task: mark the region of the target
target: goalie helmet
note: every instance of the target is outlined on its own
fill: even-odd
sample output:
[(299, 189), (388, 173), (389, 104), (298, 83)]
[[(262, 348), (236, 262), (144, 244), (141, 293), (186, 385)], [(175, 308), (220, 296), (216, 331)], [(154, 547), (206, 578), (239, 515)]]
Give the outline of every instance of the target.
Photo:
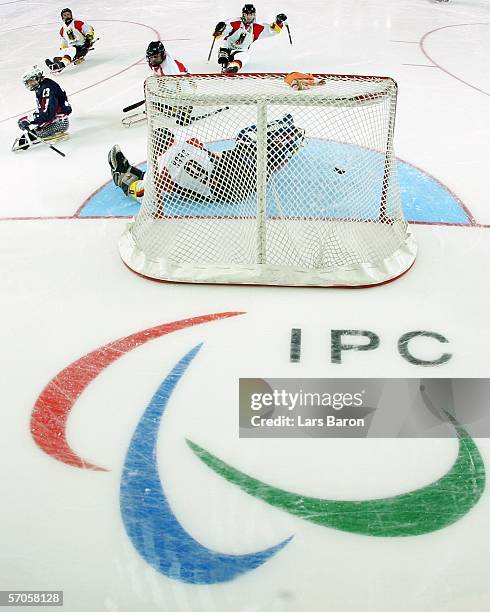
[(242, 13), (242, 21), (245, 25), (249, 25), (255, 21), (256, 15), (256, 10), (253, 4), (246, 4), (243, 6)]
[(34, 91), (38, 89), (44, 77), (42, 70), (36, 65), (35, 65), (24, 73), (22, 76), (23, 83), (26, 88), (31, 91)]
[[(73, 14), (71, 9), (69, 8), (65, 8), (61, 10), (61, 17), (67, 27), (73, 20)], [(67, 14), (69, 14), (69, 16), (63, 16)]]
[[(153, 41), (148, 45), (146, 53), (146, 57), (151, 66), (155, 67), (162, 64), (166, 57), (166, 52), (163, 43), (160, 41)], [(157, 57), (160, 56), (160, 58)]]

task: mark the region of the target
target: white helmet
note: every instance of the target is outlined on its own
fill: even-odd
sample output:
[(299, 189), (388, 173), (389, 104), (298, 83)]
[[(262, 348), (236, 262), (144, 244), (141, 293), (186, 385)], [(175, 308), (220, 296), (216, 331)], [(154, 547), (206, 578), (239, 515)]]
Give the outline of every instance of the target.
[(39, 86), (44, 77), (42, 70), (36, 65), (35, 65), (24, 73), (22, 76), (23, 84), (24, 82), (25, 87), (31, 91), (35, 91)]

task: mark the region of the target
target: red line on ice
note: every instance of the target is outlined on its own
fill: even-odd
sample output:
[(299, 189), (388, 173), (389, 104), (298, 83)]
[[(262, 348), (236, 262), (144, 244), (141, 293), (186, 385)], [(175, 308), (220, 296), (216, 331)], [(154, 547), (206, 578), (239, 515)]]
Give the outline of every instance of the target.
[(488, 26), (490, 23), (465, 23), (460, 24), (455, 24), (441, 27), (430, 31), (425, 34), (421, 39), (419, 43), (420, 48), (423, 54), (438, 68), (449, 76), (455, 79), (465, 85), (487, 96), (490, 96), (490, 93), (468, 82), (452, 73), (446, 69), (433, 59), (425, 49), (425, 43), (427, 38), (432, 34), (441, 30), (449, 28), (465, 26), (483, 25)]
[[(145, 58), (139, 58), (137, 61), (113, 74), (95, 83), (76, 91), (67, 93), (69, 97), (73, 96), (79, 93), (101, 84), (127, 71), (140, 63)], [(161, 40), (161, 36), (159, 32), (152, 27), (142, 23), (124, 20), (97, 19), (92, 22), (113, 22), (126, 23), (143, 27), (152, 31), (156, 35), (157, 40)], [(18, 27), (3, 31), (1, 34), (3, 34), (21, 29), (43, 26), (60, 25), (57, 23), (50, 22), (52, 23), (38, 24)], [(27, 110), (0, 120), (0, 124), (11, 119), (24, 115), (33, 110), (32, 108)], [(177, 40), (189, 40), (187, 39), (174, 39)], [(173, 39), (163, 39), (166, 40), (175, 40)]]

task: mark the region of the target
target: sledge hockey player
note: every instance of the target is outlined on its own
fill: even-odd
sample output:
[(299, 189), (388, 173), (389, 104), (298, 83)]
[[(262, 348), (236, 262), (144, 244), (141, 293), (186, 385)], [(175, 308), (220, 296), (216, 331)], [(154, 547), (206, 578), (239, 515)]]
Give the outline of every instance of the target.
[(305, 90), (314, 87), (323, 85), (327, 84), (325, 79), (319, 79), (308, 73), (292, 72), (287, 74), (284, 80), (291, 87), (296, 90)]
[[(190, 76), (189, 71), (183, 63), (173, 58), (165, 49), (161, 41), (152, 41), (148, 46), (146, 53), (146, 57), (150, 68), (157, 77), (172, 76)], [(199, 114), (192, 106), (166, 105), (153, 102), (153, 109), (163, 113), (168, 117), (174, 118), (177, 125), (183, 126), (187, 126), (200, 119), (208, 116), (214, 112), (219, 112), (225, 108), (216, 107), (211, 113)], [(195, 85), (191, 79), (176, 79), (172, 80), (168, 79), (161, 89), (172, 94), (183, 92), (192, 93), (195, 89)], [(129, 127), (142, 121), (146, 120), (146, 111), (122, 118), (122, 123), (125, 127)], [(129, 107), (130, 110), (144, 104), (144, 99), (141, 102)]]
[(175, 59), (166, 51), (162, 42), (160, 41), (154, 41), (149, 43), (146, 52), (146, 56), (149, 67), (157, 76), (188, 74), (189, 72), (183, 63)]
[(218, 63), (224, 73), (235, 73), (247, 63), (250, 56), (248, 50), (253, 42), (254, 42), (260, 37), (269, 37), (280, 33), (284, 24), (287, 20), (287, 16), (282, 13), (278, 14), (275, 20), (272, 24), (264, 23), (260, 24), (256, 22), (256, 10), (253, 4), (245, 4), (242, 10), (242, 14), (241, 18), (227, 20), (226, 22), (222, 21), (217, 24), (213, 36), (215, 40), (223, 36), (225, 44), (219, 49), (218, 56)]
[(83, 62), (94, 41), (95, 32), (92, 26), (80, 20), (75, 20), (71, 9), (65, 7), (61, 12), (61, 18), (64, 23), (60, 30), (60, 49), (64, 55), (55, 57), (51, 60), (46, 58), (45, 63), (52, 72), (60, 72), (71, 63), (78, 64)]
[(55, 140), (61, 140), (68, 137), (67, 131), (69, 126), (69, 121), (68, 117), (72, 111), (65, 92), (56, 82), (49, 78), (44, 77), (42, 70), (38, 66), (34, 66), (22, 75), (24, 85), (28, 90), (36, 92), (37, 111), (27, 116), (21, 117), (18, 121), (18, 127), (26, 133), (15, 140), (12, 150), (24, 150), (40, 142), (40, 139), (46, 139), (51, 142)]
[[(257, 128), (253, 125), (241, 130), (236, 137), (234, 147), (220, 153), (212, 152), (206, 149), (203, 143), (191, 135), (188, 130), (177, 130), (173, 132), (166, 128), (159, 128), (155, 137), (158, 144), (154, 153), (155, 157), (153, 161), (157, 171), (154, 181), (154, 188), (157, 194), (169, 193), (185, 199), (201, 202), (229, 203), (238, 202), (255, 192), (256, 186), (257, 146)], [(304, 130), (296, 127), (292, 116), (288, 114), (279, 119), (269, 122), (267, 126), (267, 180), (296, 154), (304, 141)], [(137, 199), (143, 198), (145, 191), (145, 172), (131, 166), (117, 144), (111, 150), (108, 157), (113, 181), (127, 195)], [(163, 198), (159, 197), (154, 216), (163, 217)]]
[[(153, 41), (149, 43), (146, 52), (146, 58), (150, 69), (155, 76), (178, 75), (189, 75), (188, 70), (184, 64), (178, 60), (174, 59), (166, 50), (161, 41)], [(122, 125), (126, 127), (130, 127), (141, 122), (146, 120), (146, 112), (142, 111), (126, 117), (122, 118)], [(187, 116), (191, 114), (193, 108), (189, 107), (189, 109), (181, 108), (179, 112), (183, 113), (182, 120), (184, 121)], [(137, 108), (145, 103), (143, 99), (141, 102), (131, 106), (130, 109)]]

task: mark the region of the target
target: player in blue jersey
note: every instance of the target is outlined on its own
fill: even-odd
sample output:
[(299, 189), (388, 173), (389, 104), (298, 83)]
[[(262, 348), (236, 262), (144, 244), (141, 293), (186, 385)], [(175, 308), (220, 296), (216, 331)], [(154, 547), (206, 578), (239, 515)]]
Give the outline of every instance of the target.
[(18, 126), (25, 133), (14, 142), (13, 150), (24, 150), (35, 144), (40, 143), (39, 139), (58, 140), (66, 138), (69, 125), (68, 117), (72, 111), (65, 92), (56, 82), (49, 78), (44, 77), (42, 70), (35, 65), (25, 73), (22, 78), (25, 86), (28, 90), (35, 92), (36, 96), (37, 110), (30, 114), (19, 119)]

